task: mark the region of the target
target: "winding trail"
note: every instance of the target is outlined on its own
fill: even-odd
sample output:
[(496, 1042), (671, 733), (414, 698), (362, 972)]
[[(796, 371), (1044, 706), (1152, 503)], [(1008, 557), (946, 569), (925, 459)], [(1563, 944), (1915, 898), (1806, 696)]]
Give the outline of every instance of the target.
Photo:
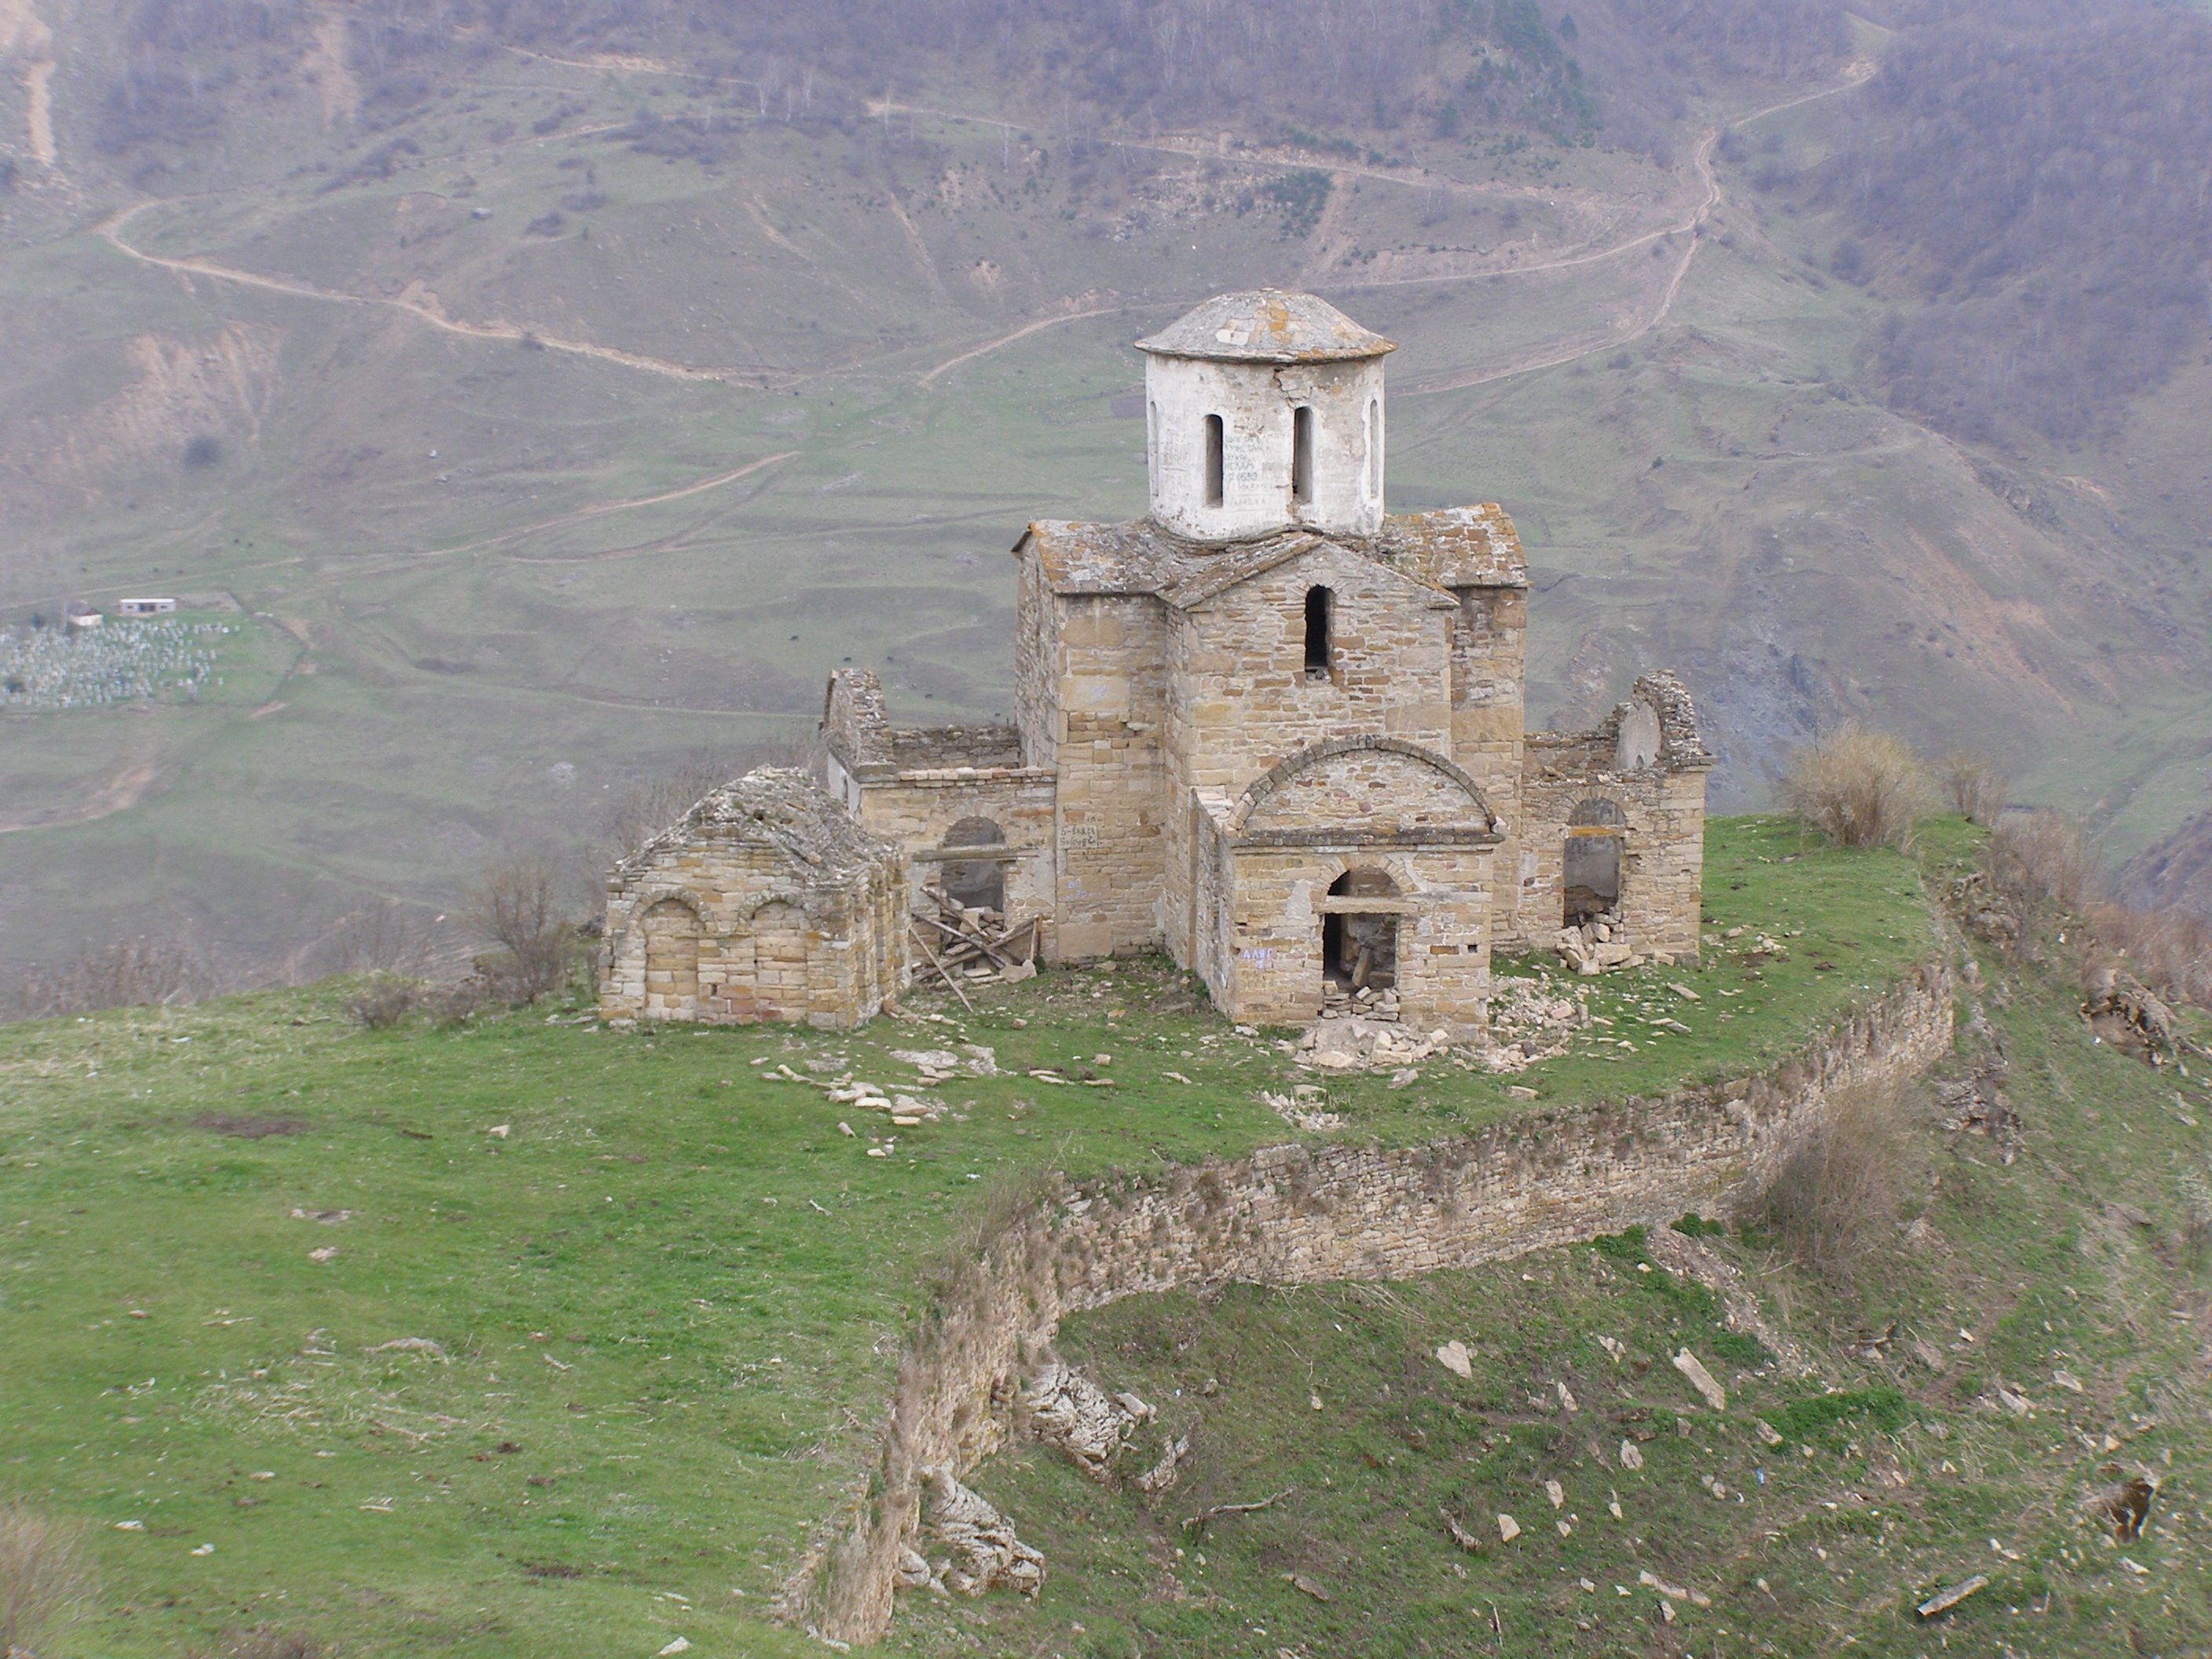
[(765, 385), (790, 378), (783, 370), (698, 368), (588, 343), (543, 335), (509, 324), (471, 324), (447, 317), (434, 301), (406, 297), (420, 284), (414, 284), (400, 296), (363, 295), (245, 271), (196, 258), (175, 258), (149, 253), (128, 242), (123, 234), (131, 220), (164, 202), (143, 202), (95, 226), (97, 233), (112, 246), (128, 258), (148, 265), (296, 297), (367, 307), (383, 307), (399, 312), (439, 330), (468, 338), (518, 343), (529, 340), (547, 349), (590, 358), (684, 381), (726, 384), (743, 378)]
[[(1405, 395), (1430, 395), (1456, 391), (1568, 362), (1598, 351), (1617, 349), (1658, 328), (1670, 314), (1702, 244), (1705, 222), (1724, 197), (1711, 159), (1725, 127), (1717, 124), (1705, 130), (1692, 156), (1692, 166), (1705, 186), (1701, 198), (1680, 222), (1637, 237), (1605, 251), (1522, 268), (1508, 274), (1531, 274), (1607, 260), (1674, 235), (1686, 234), (1690, 240), (1650, 313), (1626, 330), (1595, 337), (1586, 334), (1571, 336), (1515, 355), (1503, 364), (1450, 377), (1414, 383), (1404, 389)], [(1844, 93), (1863, 83), (1877, 68), (1872, 61), (1854, 62), (1837, 83), (1768, 106), (1726, 125), (1741, 126), (1796, 106)], [(1407, 283), (1465, 279), (1419, 277), (1397, 280)], [(1391, 279), (1352, 286), (1396, 286)]]

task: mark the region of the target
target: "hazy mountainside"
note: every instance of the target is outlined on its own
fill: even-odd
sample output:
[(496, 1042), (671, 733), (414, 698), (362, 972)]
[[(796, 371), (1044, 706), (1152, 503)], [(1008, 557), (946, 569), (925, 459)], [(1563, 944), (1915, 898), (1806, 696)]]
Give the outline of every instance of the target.
[[(1003, 551), (1031, 516), (1127, 516), (1144, 505), (1134, 337), (1214, 290), (1271, 283), (1313, 288), (1393, 337), (1393, 507), (1495, 498), (1516, 513), (1535, 568), (1529, 712), (1537, 721), (1594, 717), (1646, 667), (1679, 665), (1705, 702), (1721, 804), (1758, 800), (1784, 745), (1847, 714), (1996, 751), (2033, 797), (2094, 812), (2130, 852), (2201, 807), (2209, 721), (2201, 565), (2212, 493), (2202, 444), (2212, 368), (2154, 327), (2123, 363), (2099, 347), (2112, 316), (2156, 310), (2203, 165), (2162, 137), (2155, 63), (2192, 87), (2195, 21), (2104, 9), (2148, 92), (2056, 94), (2048, 121), (1987, 125), (1943, 89), (1979, 12), (1869, 24), (1820, 4), (1392, 5), (1304, 9), (1036, 4), (596, 11), (0, 0), (0, 614), (12, 621), (150, 588), (236, 625), (198, 697), (0, 714), (0, 952), (18, 961), (123, 929), (167, 931), (305, 969), (338, 917), (388, 896), (439, 907), (501, 846), (577, 846), (630, 781), (811, 728), (825, 672), (846, 658), (879, 666), (902, 717), (978, 715), (1006, 707), (1012, 592)], [(2118, 184), (2027, 185), (2012, 210), (1947, 216), (1944, 178), (2000, 179), (1997, 155), (2057, 125)], [(2096, 52), (2064, 22), (2007, 25), (1988, 96)], [(1948, 398), (2012, 342), (2035, 367), (1975, 404)], [(1929, 294), (1930, 274), (2005, 252), (2014, 262)], [(1923, 330), (1917, 380), (1884, 367)]]

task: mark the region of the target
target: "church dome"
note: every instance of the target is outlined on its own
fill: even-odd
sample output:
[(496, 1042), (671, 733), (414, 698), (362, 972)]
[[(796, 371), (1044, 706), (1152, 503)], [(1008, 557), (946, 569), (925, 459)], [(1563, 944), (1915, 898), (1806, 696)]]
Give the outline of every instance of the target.
[(1330, 362), (1376, 358), (1395, 349), (1395, 343), (1370, 331), (1317, 296), (1270, 289), (1214, 296), (1158, 333), (1136, 342), (1136, 349), (1154, 356), (1275, 364)]

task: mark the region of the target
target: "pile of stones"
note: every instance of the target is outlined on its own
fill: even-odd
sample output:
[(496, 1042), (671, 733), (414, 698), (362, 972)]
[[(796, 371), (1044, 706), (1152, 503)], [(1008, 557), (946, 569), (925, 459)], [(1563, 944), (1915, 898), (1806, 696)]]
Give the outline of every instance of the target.
[(1615, 909), (1586, 920), (1578, 927), (1564, 928), (1556, 935), (1555, 947), (1570, 969), (1580, 975), (1594, 975), (1610, 969), (1641, 966), (1646, 959), (1630, 943), (1626, 926)]
[(1356, 1016), (1365, 1020), (1384, 1023), (1397, 1023), (1401, 1018), (1401, 1005), (1396, 989), (1363, 986), (1353, 991), (1332, 981), (1325, 983), (1322, 1011), (1323, 1018), (1342, 1018)]

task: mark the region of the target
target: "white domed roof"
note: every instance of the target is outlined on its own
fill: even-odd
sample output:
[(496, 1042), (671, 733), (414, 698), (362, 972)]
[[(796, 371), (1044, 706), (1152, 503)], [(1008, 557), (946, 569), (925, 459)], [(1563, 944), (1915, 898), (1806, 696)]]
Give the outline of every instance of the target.
[(1395, 343), (1368, 331), (1316, 295), (1271, 289), (1216, 295), (1164, 329), (1136, 343), (1137, 349), (1153, 356), (1237, 362), (1284, 363), (1357, 360), (1380, 356), (1395, 349)]

